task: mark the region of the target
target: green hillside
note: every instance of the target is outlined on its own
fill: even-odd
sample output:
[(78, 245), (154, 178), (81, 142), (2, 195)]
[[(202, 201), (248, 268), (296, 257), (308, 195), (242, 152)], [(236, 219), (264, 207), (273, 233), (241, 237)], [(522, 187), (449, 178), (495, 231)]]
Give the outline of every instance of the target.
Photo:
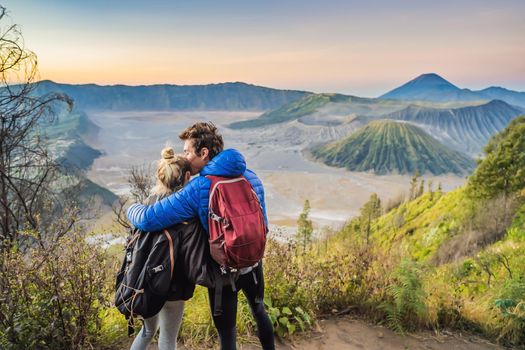
[(237, 129), (259, 127), (272, 124), (284, 122), (297, 119), (301, 117), (312, 113), (331, 102), (338, 102), (347, 101), (351, 98), (348, 96), (337, 94), (311, 94), (284, 106), (276, 110), (265, 113), (258, 118), (253, 120), (241, 121), (230, 124), (230, 128)]
[(283, 106), (276, 110), (265, 113), (256, 119), (236, 122), (229, 125), (232, 129), (252, 128), (281, 123), (301, 118), (323, 110), (324, 109), (329, 110), (329, 114), (336, 115), (347, 115), (354, 114), (364, 116), (379, 115), (392, 112), (401, 108), (406, 107), (407, 103), (401, 101), (364, 98), (339, 94), (333, 94), (324, 93), (309, 95)]
[(414, 173), (418, 171), (422, 174), (428, 172), (435, 174), (451, 173), (463, 174), (473, 169), (474, 161), (463, 155), (446, 147), (419, 128), (411, 124), (382, 120), (371, 122), (345, 139), (331, 144), (316, 147), (311, 150), (314, 157), (331, 166), (343, 167), (355, 171), (373, 171), (377, 174), (384, 174), (392, 172), (405, 173)]

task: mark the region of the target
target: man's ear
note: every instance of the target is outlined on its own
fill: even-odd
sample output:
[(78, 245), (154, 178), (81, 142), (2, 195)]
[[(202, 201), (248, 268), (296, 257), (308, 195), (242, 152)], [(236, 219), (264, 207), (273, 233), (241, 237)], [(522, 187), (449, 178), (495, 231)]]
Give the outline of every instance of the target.
[(209, 154), (209, 149), (207, 147), (203, 147), (200, 152), (200, 156), (203, 160), (204, 159), (208, 158)]

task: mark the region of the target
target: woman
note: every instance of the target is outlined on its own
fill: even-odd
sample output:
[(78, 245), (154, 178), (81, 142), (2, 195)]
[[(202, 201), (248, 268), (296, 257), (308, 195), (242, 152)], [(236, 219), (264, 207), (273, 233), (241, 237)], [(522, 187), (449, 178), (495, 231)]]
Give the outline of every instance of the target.
[[(202, 246), (205, 242), (195, 242), (195, 239), (199, 240), (204, 235), (200, 224), (196, 220), (192, 222), (179, 224), (170, 229), (176, 230), (180, 237), (177, 242), (179, 254), (176, 259), (170, 296), (168, 300), (158, 314), (150, 318), (144, 320), (142, 329), (132, 343), (131, 350), (146, 350), (148, 346), (160, 327), (160, 333), (158, 343), (160, 350), (171, 350), (176, 349), (176, 340), (181, 326), (184, 308), (184, 301), (192, 297), (195, 287), (194, 281), (190, 281), (186, 270), (187, 266), (185, 250), (188, 250), (188, 239), (193, 239), (192, 244), (198, 244)], [(189, 163), (183, 156), (175, 154), (173, 148), (164, 148), (161, 153), (162, 157), (158, 163), (156, 175), (156, 185), (153, 189), (151, 194), (146, 200), (146, 204), (151, 204), (181, 189), (189, 180), (191, 176)]]

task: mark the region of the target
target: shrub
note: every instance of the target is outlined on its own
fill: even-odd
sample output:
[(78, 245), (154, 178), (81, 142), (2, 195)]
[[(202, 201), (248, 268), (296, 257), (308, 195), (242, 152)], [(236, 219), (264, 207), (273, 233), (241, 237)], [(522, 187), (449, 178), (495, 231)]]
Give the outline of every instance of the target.
[(293, 335), (296, 330), (304, 331), (311, 326), (313, 323), (311, 316), (300, 307), (295, 307), (291, 309), (287, 306), (280, 308), (272, 306), (271, 298), (267, 297), (265, 299), (265, 305), (268, 310), (268, 314), (273, 325), (275, 331), (279, 337), (284, 337), (286, 334)]
[(473, 255), (482, 249), (502, 239), (505, 235), (507, 229), (510, 225), (512, 221), (512, 214), (516, 211), (518, 203), (515, 199), (509, 199), (502, 196), (497, 197), (481, 201), (477, 203), (470, 203), (472, 206), (465, 215), (459, 234), (451, 237), (440, 246), (434, 258), (435, 262), (441, 264), (455, 261), (463, 257), (469, 256)]
[(76, 349), (92, 346), (102, 338), (102, 310), (106, 307), (105, 294), (109, 285), (105, 255), (100, 249), (87, 243), (84, 236), (78, 233), (64, 236), (51, 245), (41, 243), (30, 248), (23, 252), (15, 248), (1, 253), (1, 296), (0, 311), (2, 326), (0, 334), (0, 343), (4, 349), (46, 348), (51, 349), (61, 348)]

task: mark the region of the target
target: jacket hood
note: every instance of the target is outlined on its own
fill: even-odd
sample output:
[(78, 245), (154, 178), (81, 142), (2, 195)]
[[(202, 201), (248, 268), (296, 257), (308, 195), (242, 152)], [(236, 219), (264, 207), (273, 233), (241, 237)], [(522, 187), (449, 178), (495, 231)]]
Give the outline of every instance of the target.
[(211, 175), (229, 177), (233, 177), (243, 175), (246, 169), (246, 163), (244, 158), (242, 154), (238, 151), (234, 149), (228, 149), (223, 151), (214, 157), (211, 161), (207, 163), (205, 167), (201, 170), (200, 175), (202, 176)]

